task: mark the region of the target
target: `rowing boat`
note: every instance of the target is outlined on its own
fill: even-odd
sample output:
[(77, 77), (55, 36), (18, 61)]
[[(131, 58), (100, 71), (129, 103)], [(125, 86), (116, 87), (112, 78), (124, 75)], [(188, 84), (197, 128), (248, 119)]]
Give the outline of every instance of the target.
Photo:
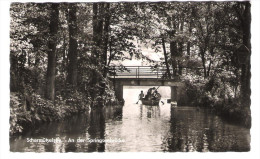
[(159, 105), (160, 99), (149, 99), (151, 100), (145, 99), (143, 99), (141, 100), (143, 105), (157, 106)]

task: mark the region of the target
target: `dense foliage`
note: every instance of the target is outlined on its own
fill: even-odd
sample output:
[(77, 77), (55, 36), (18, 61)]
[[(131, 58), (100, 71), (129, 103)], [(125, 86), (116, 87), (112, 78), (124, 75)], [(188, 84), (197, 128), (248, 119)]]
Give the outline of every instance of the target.
[[(216, 109), (226, 116), (242, 121), (245, 125), (250, 126), (250, 52), (251, 48), (250, 39), (250, 24), (251, 20), (250, 11), (250, 2), (184, 2), (186, 3), (174, 2), (168, 3), (164, 2), (160, 3), (143, 3), (141, 9), (147, 17), (143, 27), (144, 31), (141, 37), (142, 41), (154, 49), (154, 51), (159, 53), (163, 52), (165, 60), (160, 63), (167, 68), (165, 78), (181, 79), (186, 85), (186, 94), (187, 98), (182, 97), (187, 101), (180, 101), (181, 103), (190, 105), (210, 107)], [(242, 51), (242, 57), (239, 53), (242, 46), (248, 51)]]

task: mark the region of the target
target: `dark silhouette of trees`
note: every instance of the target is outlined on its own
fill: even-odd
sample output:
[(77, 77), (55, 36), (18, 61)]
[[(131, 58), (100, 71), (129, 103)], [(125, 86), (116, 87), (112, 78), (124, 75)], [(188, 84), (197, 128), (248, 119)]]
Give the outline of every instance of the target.
[(55, 99), (55, 84), (56, 66), (56, 55), (57, 37), (58, 28), (59, 18), (58, 20), (59, 14), (59, 8), (58, 10), (59, 4), (55, 3), (53, 3), (52, 5), (51, 3), (50, 18), (50, 22), (49, 26), (50, 32), (50, 36), (48, 44), (48, 49), (49, 47), (48, 54), (48, 63), (47, 67), (46, 84), (46, 98), (51, 100), (54, 101)]

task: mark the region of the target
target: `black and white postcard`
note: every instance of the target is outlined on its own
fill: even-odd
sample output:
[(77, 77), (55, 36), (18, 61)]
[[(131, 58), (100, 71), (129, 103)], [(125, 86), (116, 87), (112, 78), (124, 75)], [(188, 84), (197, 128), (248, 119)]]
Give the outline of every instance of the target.
[(252, 65), (254, 50), (252, 23), (253, 19), (252, 10), (255, 4), (250, 1), (132, 1), (56, 2), (20, 2), (11, 1), (9, 5), (8, 22), (9, 32), (9, 52), (1, 52), (9, 57), (8, 77), (9, 85), (8, 103), (0, 106), (6, 108), (8, 116), (8, 129), (1, 130), (9, 135), (8, 144), (9, 153), (25, 152), (44, 153), (49, 152), (54, 153), (82, 153), (86, 155), (90, 152), (170, 152), (173, 158), (176, 152), (201, 152), (198, 154), (229, 152), (246, 154), (255, 151), (252, 128), (259, 123), (254, 122), (254, 109), (254, 89)]

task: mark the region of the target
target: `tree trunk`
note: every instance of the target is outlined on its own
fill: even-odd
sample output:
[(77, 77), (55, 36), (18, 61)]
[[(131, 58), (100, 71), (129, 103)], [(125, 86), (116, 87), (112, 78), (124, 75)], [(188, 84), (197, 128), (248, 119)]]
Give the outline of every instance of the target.
[(48, 49), (49, 47), (48, 56), (48, 64), (47, 68), (46, 85), (46, 91), (45, 95), (47, 99), (54, 101), (55, 99), (55, 84), (56, 66), (56, 41), (57, 35), (56, 35), (58, 31), (58, 27), (59, 9), (58, 11), (59, 4), (55, 3), (52, 3), (51, 6), (51, 12), (49, 28), (50, 28), (50, 39), (48, 43)]
[(171, 43), (170, 41), (170, 48), (171, 56), (172, 64), (173, 72), (173, 76), (176, 77), (177, 75), (177, 62), (176, 58), (178, 55), (177, 45), (176, 41), (172, 41)]
[[(103, 58), (104, 52), (103, 34), (104, 26), (104, 13), (104, 3), (93, 3), (93, 42), (92, 57), (93, 61), (92, 61), (95, 66), (99, 66), (98, 70), (92, 70), (92, 78), (90, 83), (94, 89), (96, 85), (100, 84), (99, 82), (101, 82), (102, 83), (101, 78), (102, 78), (98, 72), (100, 71), (100, 72), (104, 73), (104, 67), (99, 63), (103, 64), (104, 62), (104, 56)], [(105, 85), (104, 84), (101, 84), (101, 87), (101, 88), (93, 90), (90, 92), (92, 100), (94, 100), (94, 99), (97, 95), (102, 96), (104, 92)], [(101, 100), (97, 102), (103, 102)], [(102, 106), (102, 104), (98, 104), (101, 106)]]
[(250, 86), (251, 72), (251, 64), (250, 60), (251, 52), (251, 41), (250, 43), (251, 36), (250, 32), (251, 22), (251, 17), (250, 10), (251, 6), (249, 2), (247, 2), (246, 5), (245, 12), (244, 10), (244, 15), (245, 19), (243, 29), (243, 42), (245, 46), (249, 49), (250, 54), (248, 60), (248, 61), (245, 65), (245, 76), (243, 82), (244, 80), (244, 88), (243, 88), (245, 96), (245, 104), (249, 106), (250, 106), (250, 100), (251, 90)]
[(251, 41), (250, 43), (251, 36), (250, 32), (251, 20), (250, 8), (251, 8), (250, 2), (246, 2), (245, 7), (245, 11), (244, 9), (243, 15), (240, 16), (241, 24), (243, 32), (243, 43), (249, 50), (250, 54), (246, 63), (241, 65), (241, 95), (242, 103), (248, 106), (250, 106), (250, 99), (251, 91), (250, 84), (251, 72), (250, 74), (251, 66), (250, 62), (251, 50)]
[(211, 69), (211, 66), (213, 62), (211, 59), (208, 67), (207, 76), (208, 77), (209, 77)]
[[(191, 43), (189, 40), (187, 43), (187, 55), (190, 56), (190, 53)], [(191, 23), (192, 23), (190, 20), (189, 25), (189, 33), (191, 37), (192, 30)]]
[(202, 61), (203, 68), (204, 74), (204, 78), (207, 78), (207, 71), (205, 59), (205, 49), (204, 51), (201, 47), (200, 49), (200, 53)]
[[(93, 33), (93, 46), (91, 55), (91, 59), (94, 59), (91, 61), (93, 65), (97, 65), (97, 60), (98, 54), (97, 56), (96, 35), (98, 33), (96, 33), (98, 14), (97, 16), (98, 12), (98, 5), (97, 3), (93, 3), (93, 17), (92, 21)], [(97, 82), (97, 74), (95, 69), (92, 69), (91, 73), (91, 77), (89, 78), (91, 78), (90, 82), (91, 88), (89, 93), (91, 97), (92, 103), (91, 102), (91, 107), (93, 106), (93, 102), (95, 98), (96, 94), (96, 90), (94, 89)]]
[[(183, 55), (183, 42), (181, 41), (182, 42), (178, 42), (178, 57), (180, 57), (184, 56)], [(182, 75), (182, 61), (184, 61), (179, 59), (181, 58), (179, 58), (178, 63), (178, 75)], [(185, 19), (181, 18), (180, 27), (180, 31), (183, 32), (184, 26), (184, 20)]]
[[(178, 65), (178, 75), (182, 75), (182, 60), (179, 60), (177, 61)], [(178, 52), (178, 56), (181, 57), (182, 57), (183, 46), (183, 42), (180, 42), (179, 45)]]
[(168, 60), (166, 50), (164, 38), (162, 38), (162, 43), (164, 55), (165, 61), (167, 72), (168, 78), (172, 79), (171, 78), (171, 75), (168, 63)]
[(110, 3), (106, 3), (105, 12), (106, 12), (105, 15), (104, 33), (104, 43), (103, 62), (105, 69), (104, 67), (104, 71), (103, 76), (106, 77), (107, 75), (107, 73), (109, 65), (107, 65), (107, 60), (108, 44), (109, 34), (110, 18), (110, 12), (109, 14)]
[(93, 3), (93, 14), (94, 12), (93, 19), (93, 38), (94, 46), (92, 52), (92, 56), (95, 57), (96, 64), (98, 64), (102, 58), (101, 59), (102, 52), (103, 54), (103, 49), (104, 49), (102, 45), (103, 31), (103, 27), (104, 23), (103, 18), (104, 7), (104, 3)]
[(190, 56), (190, 51), (191, 45), (190, 41), (188, 41), (187, 46), (187, 55)]
[(77, 15), (76, 17), (77, 8), (76, 4), (69, 4), (69, 16), (68, 20), (69, 34), (69, 43), (68, 60), (68, 78), (67, 76), (68, 83), (75, 87), (77, 86), (77, 56), (78, 52), (77, 49), (77, 45), (78, 45), (76, 37), (77, 37)]

